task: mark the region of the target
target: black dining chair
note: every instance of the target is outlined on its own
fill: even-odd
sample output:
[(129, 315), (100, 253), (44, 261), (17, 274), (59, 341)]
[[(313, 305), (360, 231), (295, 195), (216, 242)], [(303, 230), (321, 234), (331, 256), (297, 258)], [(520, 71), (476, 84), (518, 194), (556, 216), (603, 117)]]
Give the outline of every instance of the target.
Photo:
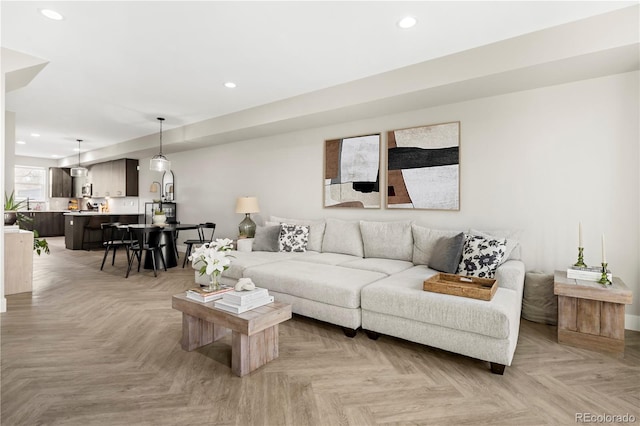
[(120, 222), (107, 222), (101, 224), (102, 236), (102, 244), (105, 250), (100, 270), (103, 270), (106, 259), (110, 251), (112, 251), (112, 267), (115, 262), (116, 252), (118, 248), (122, 248), (126, 249), (127, 259), (129, 259), (129, 248), (131, 241), (125, 238), (128, 234), (127, 229), (122, 228)]
[(128, 268), (125, 278), (129, 276), (134, 259), (137, 258), (138, 262), (138, 272), (139, 272), (143, 254), (151, 256), (154, 274), (154, 277), (157, 277), (156, 253), (158, 252), (164, 271), (168, 271), (162, 250), (163, 245), (159, 243), (161, 230), (150, 227), (139, 228), (141, 227), (128, 227), (131, 241), (129, 248)]
[[(178, 245), (179, 229), (177, 229), (173, 232), (174, 252), (177, 260), (178, 258), (179, 260), (179, 254), (177, 246)], [(167, 220), (167, 224), (172, 225), (179, 225), (180, 223), (181, 222), (174, 219), (170, 219), (172, 220)]]
[(198, 239), (190, 239), (183, 241), (187, 248), (186, 249), (185, 256), (182, 267), (184, 268), (189, 257), (192, 251), (193, 245), (198, 245), (213, 241), (213, 238), (215, 231), (216, 224), (211, 222), (207, 222), (199, 224), (197, 229), (198, 235)]

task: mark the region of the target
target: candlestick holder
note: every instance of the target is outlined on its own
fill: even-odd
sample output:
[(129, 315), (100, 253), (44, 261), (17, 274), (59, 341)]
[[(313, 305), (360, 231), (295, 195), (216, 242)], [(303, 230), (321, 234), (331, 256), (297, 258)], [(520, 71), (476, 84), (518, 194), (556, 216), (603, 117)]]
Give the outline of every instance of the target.
[(608, 264), (603, 262), (602, 265), (602, 274), (600, 279), (598, 282), (603, 285), (610, 285), (612, 284), (607, 275), (607, 266)]
[(578, 261), (572, 266), (579, 267), (586, 267), (588, 266), (584, 263), (583, 256), (583, 247), (578, 247)]

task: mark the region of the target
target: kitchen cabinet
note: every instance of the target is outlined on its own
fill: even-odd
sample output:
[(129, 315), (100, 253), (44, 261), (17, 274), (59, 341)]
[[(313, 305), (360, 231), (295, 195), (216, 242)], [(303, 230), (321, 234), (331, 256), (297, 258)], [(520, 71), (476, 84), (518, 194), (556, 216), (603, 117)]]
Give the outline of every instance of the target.
[(92, 197), (115, 197), (138, 196), (138, 160), (128, 159), (121, 159), (95, 164), (89, 170), (90, 180), (93, 185)]
[(49, 180), (50, 198), (71, 198), (73, 191), (73, 183), (69, 168), (57, 168), (51, 167), (49, 170)]
[(38, 232), (39, 236), (43, 237), (64, 236), (64, 219), (63, 212), (27, 211), (29, 212), (20, 212), (32, 220), (21, 223), (20, 227), (25, 230)]

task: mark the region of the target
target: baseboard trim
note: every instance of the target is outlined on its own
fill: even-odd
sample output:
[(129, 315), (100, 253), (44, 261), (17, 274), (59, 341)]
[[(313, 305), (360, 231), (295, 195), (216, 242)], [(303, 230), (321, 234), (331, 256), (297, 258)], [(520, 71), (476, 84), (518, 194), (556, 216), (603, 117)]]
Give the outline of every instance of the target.
[(638, 315), (632, 315), (626, 314), (625, 317), (625, 329), (636, 331), (640, 331), (640, 316)]

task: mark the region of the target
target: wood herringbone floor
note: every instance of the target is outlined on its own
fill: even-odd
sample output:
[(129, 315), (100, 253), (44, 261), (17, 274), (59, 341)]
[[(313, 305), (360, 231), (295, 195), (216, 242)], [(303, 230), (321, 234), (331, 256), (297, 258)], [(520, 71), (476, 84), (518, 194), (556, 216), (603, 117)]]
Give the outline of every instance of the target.
[(374, 342), (361, 333), (349, 340), (338, 327), (297, 316), (280, 326), (280, 358), (241, 379), (230, 374), (230, 337), (190, 353), (180, 350), (181, 314), (171, 309), (171, 295), (193, 286), (193, 269), (174, 268), (155, 277), (147, 271), (125, 278), (125, 256), (119, 252), (115, 267), (108, 264), (100, 273), (101, 252), (65, 251), (63, 238), (49, 238), (53, 254), (34, 258), (34, 293), (8, 296), (8, 312), (1, 315), (1, 425), (301, 425), (442, 424), (543, 425), (575, 424), (576, 413), (633, 415), (640, 422), (640, 333), (627, 331), (627, 344), (624, 358), (556, 344), (556, 328), (523, 321), (515, 360), (502, 377), (491, 374), (485, 362), (384, 336)]

